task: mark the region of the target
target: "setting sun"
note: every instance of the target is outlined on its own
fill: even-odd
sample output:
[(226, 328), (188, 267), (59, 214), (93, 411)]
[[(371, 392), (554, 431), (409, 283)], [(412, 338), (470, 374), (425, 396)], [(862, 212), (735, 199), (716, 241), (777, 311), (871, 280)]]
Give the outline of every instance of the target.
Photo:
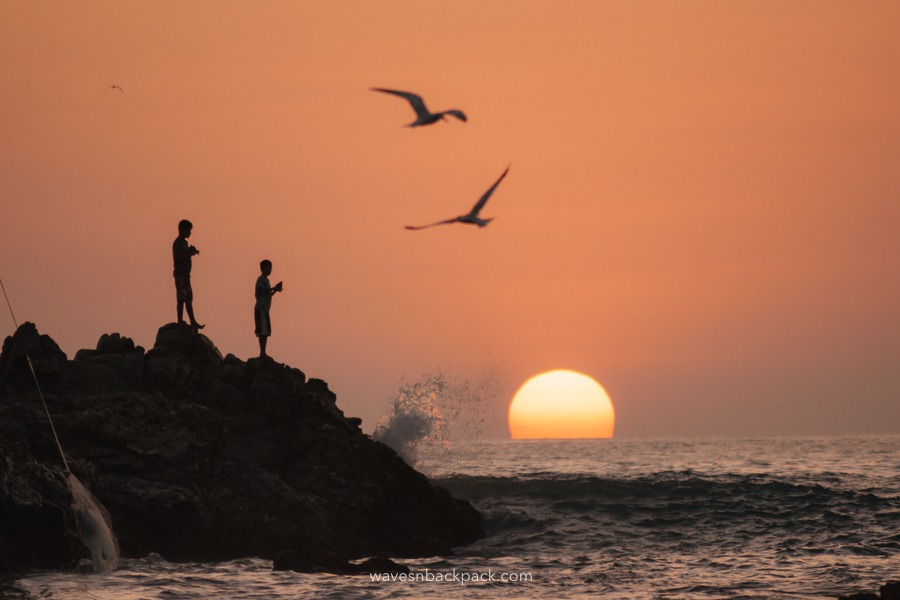
[(608, 438), (613, 436), (615, 416), (611, 400), (601, 385), (589, 376), (569, 370), (556, 370), (537, 375), (524, 383), (514, 397), (509, 410), (509, 427), (512, 439)]

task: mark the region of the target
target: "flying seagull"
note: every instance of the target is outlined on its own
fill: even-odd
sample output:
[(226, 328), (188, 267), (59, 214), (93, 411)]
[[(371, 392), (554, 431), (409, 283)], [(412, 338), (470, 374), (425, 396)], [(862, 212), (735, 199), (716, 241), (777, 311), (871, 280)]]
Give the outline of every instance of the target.
[(490, 218), (483, 219), (478, 216), (481, 210), (497, 187), (507, 174), (509, 168), (508, 166), (497, 180), (481, 197), (468, 214), (426, 225), (420, 226), (406, 226), (406, 229), (413, 230), (420, 230), (439, 225), (454, 223), (456, 222), (474, 224), (480, 227), (484, 227), (494, 219)]
[(445, 120), (445, 115), (450, 114), (464, 122), (468, 120), (465, 115), (461, 110), (455, 109), (447, 110), (442, 112), (432, 113), (427, 109), (421, 96), (409, 92), (380, 88), (369, 88), (373, 91), (377, 91), (396, 95), (404, 98), (409, 102), (416, 113), (417, 119), (406, 126), (413, 127), (432, 124), (440, 120)]
[(111, 89), (116, 89), (120, 91), (122, 93), (124, 93), (124, 91), (120, 86), (116, 85), (109, 85), (108, 88)]

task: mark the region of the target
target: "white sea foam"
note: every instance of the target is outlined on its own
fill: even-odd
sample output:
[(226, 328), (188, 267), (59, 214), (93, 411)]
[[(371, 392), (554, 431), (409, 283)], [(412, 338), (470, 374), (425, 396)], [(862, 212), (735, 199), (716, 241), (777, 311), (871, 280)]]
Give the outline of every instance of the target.
[(107, 511), (81, 483), (73, 474), (69, 474), (68, 482), (72, 495), (72, 509), (74, 513), (79, 536), (91, 554), (93, 568), (97, 572), (104, 572), (116, 569), (119, 557), (119, 551), (118, 544), (112, 529), (110, 518)]

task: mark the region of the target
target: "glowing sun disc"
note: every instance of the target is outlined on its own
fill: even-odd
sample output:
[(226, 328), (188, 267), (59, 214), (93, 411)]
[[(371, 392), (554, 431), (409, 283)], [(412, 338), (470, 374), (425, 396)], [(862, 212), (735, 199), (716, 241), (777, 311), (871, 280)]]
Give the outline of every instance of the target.
[(569, 370), (554, 370), (537, 375), (524, 383), (515, 395), (509, 409), (509, 427), (512, 439), (612, 438), (615, 424), (615, 414), (611, 400), (601, 385), (589, 376)]

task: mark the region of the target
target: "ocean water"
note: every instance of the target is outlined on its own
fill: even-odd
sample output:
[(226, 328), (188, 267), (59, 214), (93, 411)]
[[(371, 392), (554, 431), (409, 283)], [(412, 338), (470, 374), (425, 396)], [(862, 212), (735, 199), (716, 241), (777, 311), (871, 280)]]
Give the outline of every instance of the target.
[(523, 441), (488, 441), (433, 445), (418, 449), (418, 466), (457, 496), (470, 500), (484, 514), (487, 537), (449, 557), (405, 560), (414, 574), (399, 579), (273, 572), (269, 561), (253, 558), (210, 564), (171, 563), (158, 556), (122, 560), (117, 571), (105, 573), (33, 572), (0, 588), (0, 595), (23, 598), (140, 599), (450, 598), (667, 598), (830, 598), (853, 591), (875, 591), (886, 581), (900, 579), (900, 436), (807, 438)]

